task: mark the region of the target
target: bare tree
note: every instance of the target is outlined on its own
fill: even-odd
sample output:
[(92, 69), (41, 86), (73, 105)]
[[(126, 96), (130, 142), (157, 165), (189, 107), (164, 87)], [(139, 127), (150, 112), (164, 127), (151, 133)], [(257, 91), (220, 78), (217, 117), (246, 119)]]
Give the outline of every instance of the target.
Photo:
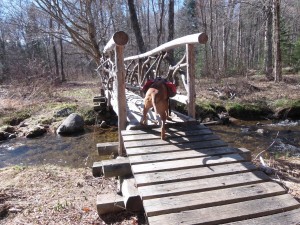
[[(97, 33), (95, 21), (94, 14), (92, 9), (95, 4), (95, 0), (86, 0), (74, 3), (73, 1), (67, 0), (34, 0), (42, 10), (48, 14), (58, 23), (65, 28), (68, 33), (68, 37), (66, 37), (66, 40), (71, 39), (74, 44), (80, 48), (91, 57), (95, 60), (96, 64), (100, 64), (101, 54), (99, 47), (99, 43), (98, 39), (101, 39), (101, 35), (97, 35)], [(104, 24), (104, 32), (106, 28)]]
[(269, 80), (273, 79), (272, 74), (272, 69), (273, 71), (272, 65), (273, 67), (272, 58), (273, 58), (272, 51), (272, 22), (273, 18), (272, 9), (272, 2), (271, 0), (267, 0), (265, 3), (264, 7), (265, 17), (266, 15), (265, 30), (265, 35), (264, 54), (265, 52), (264, 59), (264, 68), (265, 74), (268, 80)]
[(161, 42), (161, 37), (163, 33), (163, 23), (165, 11), (165, 1), (163, 0), (158, 1), (157, 6), (158, 9), (156, 11), (156, 6), (153, 0), (152, 1), (152, 7), (154, 15), (155, 26), (157, 34), (156, 38), (157, 42), (157, 46), (159, 46)]
[(134, 30), (135, 35), (138, 46), (141, 53), (144, 53), (146, 50), (142, 35), (136, 12), (134, 5), (134, 0), (127, 0), (130, 13), (130, 18), (133, 30)]
[(281, 57), (280, 38), (280, 0), (273, 0), (273, 42), (274, 62), (274, 68), (273, 72), (274, 76), (274, 81), (277, 82), (281, 81), (282, 79), (282, 66)]
[(228, 67), (228, 45), (229, 35), (231, 31), (233, 15), (234, 15), (234, 10), (237, 3), (237, 1), (235, 0), (229, 0), (227, 3), (227, 7), (224, 7), (225, 13), (225, 18), (223, 21), (223, 69), (226, 74)]
[[(174, 39), (174, 35), (175, 31), (174, 26), (174, 0), (169, 0), (168, 11), (168, 16), (169, 14), (168, 21), (168, 41), (170, 41)], [(174, 58), (174, 54), (173, 50), (169, 52), (170, 61), (173, 62)]]

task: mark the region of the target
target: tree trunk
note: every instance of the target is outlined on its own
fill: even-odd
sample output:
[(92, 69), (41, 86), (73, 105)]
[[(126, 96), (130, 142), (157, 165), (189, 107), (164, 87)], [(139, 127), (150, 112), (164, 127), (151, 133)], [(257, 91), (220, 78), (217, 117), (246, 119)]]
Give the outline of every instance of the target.
[(161, 0), (161, 8), (160, 6), (161, 10), (160, 15), (159, 26), (157, 38), (157, 46), (159, 46), (161, 42), (161, 38), (163, 33), (163, 21), (164, 17), (165, 5), (164, 0)]
[(240, 10), (238, 16), (238, 23), (236, 37), (236, 42), (237, 44), (235, 56), (234, 62), (235, 60), (235, 67), (238, 68), (239, 68), (240, 64), (241, 50), (241, 40), (242, 28), (241, 30), (242, 26), (242, 22), (241, 15), (242, 7), (240, 4)]
[[(53, 54), (54, 59), (55, 71), (55, 76), (51, 78), (53, 78), (53, 82), (55, 83), (57, 78), (58, 78), (59, 74), (59, 70), (58, 59), (56, 46), (54, 41), (54, 37), (53, 36), (49, 37), (51, 38), (51, 42)], [(53, 30), (53, 20), (54, 19), (50, 18), (49, 23), (49, 27), (52, 32)]]
[(282, 79), (282, 63), (281, 58), (280, 39), (280, 0), (273, 0), (273, 39), (274, 63), (274, 68), (273, 72), (274, 76), (274, 81), (277, 82), (281, 81)]
[[(168, 26), (168, 42), (173, 40), (174, 38), (174, 0), (169, 0), (169, 4), (168, 9), (169, 13)], [(172, 50), (170, 50), (169, 53), (170, 63), (171, 61), (173, 66), (174, 58), (174, 51)]]
[(61, 76), (61, 81), (64, 82), (66, 81), (66, 78), (64, 68), (64, 61), (63, 46), (63, 41), (61, 37), (59, 41), (60, 45), (60, 60)]
[(146, 52), (146, 50), (142, 35), (139, 24), (135, 8), (134, 4), (134, 0), (127, 0), (130, 13), (130, 18), (133, 30), (134, 30), (138, 46), (140, 53), (142, 53)]
[(267, 5), (265, 9), (266, 19), (267, 17), (265, 24), (265, 37), (264, 50), (265, 54), (264, 59), (264, 70), (266, 77), (268, 80), (272, 80), (273, 79), (272, 74), (272, 69), (273, 71), (272, 64), (272, 22), (273, 18), (272, 17), (272, 7), (271, 0), (269, 0)]
[[(205, 2), (203, 1), (199, 1), (197, 5), (199, 13), (197, 14), (202, 16), (200, 17), (198, 21), (199, 25), (202, 23), (203, 23), (203, 32), (207, 34), (207, 28), (206, 9)], [(209, 59), (208, 58), (208, 47), (206, 44), (204, 47), (205, 55), (205, 59), (203, 60), (207, 62), (205, 63), (204, 64), (204, 74), (205, 74), (209, 73), (210, 69), (209, 68), (209, 63), (207, 63)]]
[(92, 4), (93, 0), (86, 0), (86, 12), (88, 23), (88, 33), (89, 39), (91, 43), (95, 58), (96, 64), (98, 65), (100, 64), (101, 56), (102, 56), (99, 49), (99, 45), (97, 39), (96, 31), (96, 27), (93, 15), (92, 8)]
[(216, 78), (216, 74), (214, 73), (216, 73), (215, 62), (216, 58), (215, 60), (215, 52), (213, 44), (214, 42), (214, 35), (213, 30), (214, 32), (213, 27), (214, 29), (213, 22), (213, 9), (212, 0), (209, 1), (210, 13), (210, 42), (211, 58), (211, 62), (212, 66), (211, 69), (211, 73), (213, 76), (213, 78)]

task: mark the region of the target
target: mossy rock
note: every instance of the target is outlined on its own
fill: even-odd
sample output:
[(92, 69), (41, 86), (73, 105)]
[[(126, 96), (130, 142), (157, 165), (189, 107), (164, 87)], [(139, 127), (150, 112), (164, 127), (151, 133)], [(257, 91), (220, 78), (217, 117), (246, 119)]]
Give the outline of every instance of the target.
[(265, 105), (257, 104), (243, 103), (231, 103), (226, 106), (228, 114), (232, 117), (239, 119), (246, 120), (255, 120), (264, 119), (267, 117), (268, 117), (273, 114), (272, 110), (268, 107)]

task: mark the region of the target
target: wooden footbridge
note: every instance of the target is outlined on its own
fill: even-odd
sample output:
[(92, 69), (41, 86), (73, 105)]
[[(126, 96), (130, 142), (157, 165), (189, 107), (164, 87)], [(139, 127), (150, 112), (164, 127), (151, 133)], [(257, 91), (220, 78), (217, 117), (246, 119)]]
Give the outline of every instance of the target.
[[(300, 224), (300, 203), (292, 197), (284, 187), (277, 183), (251, 163), (251, 153), (247, 149), (230, 147), (209, 129), (195, 120), (193, 78), (187, 78), (194, 73), (191, 46), (206, 39), (201, 34), (185, 37), (150, 53), (132, 57), (127, 60), (137, 60), (137, 66), (130, 62), (130, 66), (124, 67), (124, 60), (119, 60), (118, 52), (122, 52), (122, 43), (125, 43), (126, 36), (123, 32), (121, 37), (113, 37), (107, 49), (115, 49), (115, 61), (120, 61), (122, 65), (110, 66), (105, 67), (120, 72), (120, 75), (105, 70), (103, 82), (110, 86), (105, 90), (106, 100), (118, 109), (119, 121), (119, 142), (115, 144), (103, 144), (98, 146), (100, 151), (109, 149), (110, 153), (117, 150), (118, 154), (126, 157), (94, 163), (93, 171), (94, 175), (119, 176), (121, 184), (120, 190), (122, 194), (102, 195), (97, 196), (97, 208), (100, 215), (126, 208), (130, 211), (144, 210), (148, 223), (152, 225), (195, 224), (279, 224)], [(187, 87), (185, 97), (177, 95), (177, 100), (188, 103), (188, 115), (184, 115), (174, 111), (171, 115), (172, 120), (168, 121), (167, 136), (166, 140), (160, 140), (160, 129), (151, 123), (148, 127), (139, 126), (142, 104), (142, 97), (131, 91), (125, 90), (125, 84), (133, 90), (141, 86), (141, 82), (153, 66), (151, 64), (143, 68), (147, 63), (140, 61), (144, 57), (149, 61), (149, 56), (170, 49), (170, 46), (178, 46), (182, 43), (186, 44), (187, 58), (185, 64), (182, 59), (177, 65), (173, 66), (173, 72), (184, 63), (187, 68), (182, 80), (183, 84)], [(116, 95), (113, 91), (114, 84), (108, 84), (119, 79), (122, 73), (131, 75), (129, 80), (124, 80), (124, 93)], [(118, 80), (115, 92), (119, 92), (122, 81)], [(153, 59), (157, 65), (161, 58), (161, 54)], [(111, 60), (107, 60), (102, 64), (111, 63)], [(124, 41), (118, 44), (118, 38)], [(156, 65), (156, 74), (159, 69)], [(192, 38), (197, 37), (197, 42)], [(133, 83), (138, 83), (134, 88)], [(121, 120), (124, 115), (126, 120)], [(132, 66), (132, 71), (128, 68)]]

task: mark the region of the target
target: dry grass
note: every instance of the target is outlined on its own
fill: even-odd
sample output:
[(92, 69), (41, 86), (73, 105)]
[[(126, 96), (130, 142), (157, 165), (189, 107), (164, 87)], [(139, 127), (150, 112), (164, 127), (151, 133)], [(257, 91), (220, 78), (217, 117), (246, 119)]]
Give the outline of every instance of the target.
[(116, 179), (96, 178), (92, 176), (90, 168), (79, 168), (75, 169), (50, 165), (42, 165), (44, 166), (26, 167), (18, 167), (20, 166), (11, 167), (0, 170), (1, 181), (0, 188), (0, 198), (4, 199), (4, 204), (10, 208), (4, 219), (0, 220), (0, 224), (12, 225), (23, 224), (83, 224), (132, 224), (138, 220), (137, 215), (128, 213), (119, 214), (118, 217), (111, 215), (99, 219), (96, 209), (96, 195), (111, 192), (116, 192)]
[(280, 99), (299, 100), (300, 92), (300, 75), (285, 75), (284, 81), (277, 83), (270, 81), (266, 80), (264, 76), (255, 75), (248, 78), (238, 78), (232, 77), (228, 78), (224, 78), (221, 80), (204, 79), (198, 80), (198, 84), (196, 85), (197, 97), (207, 100), (216, 101), (221, 101), (207, 88), (216, 88), (221, 91), (225, 91), (230, 90), (236, 94), (235, 101), (240, 102), (244, 101), (249, 102), (263, 101), (270, 102)]

